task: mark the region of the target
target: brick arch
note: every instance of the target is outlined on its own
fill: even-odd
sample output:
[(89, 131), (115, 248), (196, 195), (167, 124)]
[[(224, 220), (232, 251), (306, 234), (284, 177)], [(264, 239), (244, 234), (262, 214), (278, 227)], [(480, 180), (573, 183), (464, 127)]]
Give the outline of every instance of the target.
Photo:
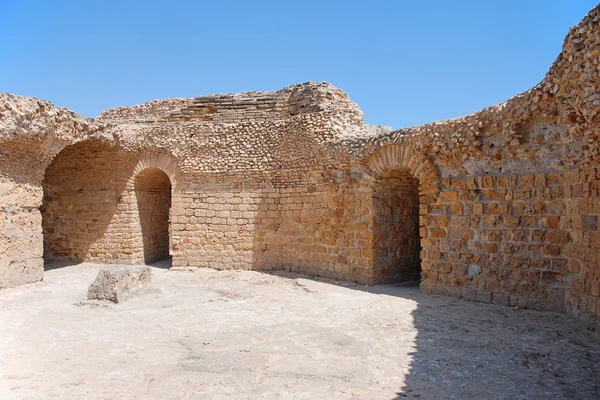
[(419, 194), (421, 197), (426, 196), (434, 196), (439, 192), (441, 185), (441, 180), (436, 166), (427, 156), (415, 150), (413, 146), (402, 144), (390, 144), (376, 150), (364, 161), (363, 165), (366, 173), (372, 177), (377, 178), (383, 175), (388, 170), (400, 167), (407, 168), (413, 176), (419, 180)]
[(130, 189), (134, 189), (134, 184), (135, 178), (139, 173), (148, 168), (156, 168), (161, 170), (166, 173), (170, 180), (174, 192), (181, 192), (186, 186), (182, 172), (174, 159), (167, 154), (161, 153), (143, 153), (134, 165), (132, 172), (126, 171), (122, 174), (127, 182), (126, 187)]

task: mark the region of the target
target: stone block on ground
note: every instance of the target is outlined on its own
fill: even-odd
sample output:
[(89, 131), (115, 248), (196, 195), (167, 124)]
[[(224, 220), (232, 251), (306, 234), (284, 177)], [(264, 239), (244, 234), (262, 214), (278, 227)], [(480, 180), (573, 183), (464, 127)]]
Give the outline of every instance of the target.
[(90, 300), (109, 300), (118, 303), (143, 292), (148, 289), (152, 279), (151, 271), (149, 267), (129, 267), (121, 269), (104, 269), (100, 270), (96, 278), (89, 287), (87, 298)]

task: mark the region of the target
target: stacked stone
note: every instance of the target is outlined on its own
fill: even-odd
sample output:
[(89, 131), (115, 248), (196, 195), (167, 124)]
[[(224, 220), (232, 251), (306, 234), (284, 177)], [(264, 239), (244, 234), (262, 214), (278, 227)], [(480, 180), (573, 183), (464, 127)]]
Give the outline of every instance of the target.
[(112, 108), (102, 112), (97, 119), (105, 123), (123, 123), (127, 122), (136, 123), (151, 123), (159, 121), (166, 115), (189, 105), (193, 100), (189, 98), (170, 98), (172, 99), (154, 100), (142, 104), (131, 107), (122, 107)]
[[(248, 92), (236, 94), (221, 94), (194, 98), (188, 106), (172, 112), (161, 119), (166, 122), (202, 122), (225, 123), (258, 122), (290, 118), (296, 115), (316, 113), (331, 110), (347, 109), (351, 112), (356, 114), (356, 121), (362, 121), (362, 114), (357, 107), (347, 108), (348, 102), (347, 95), (326, 83), (305, 83), (291, 86), (279, 91), (267, 92)], [(341, 108), (340, 103), (345, 103)]]
[(39, 210), (42, 200), (42, 192), (41, 182), (46, 166), (61, 148), (66, 145), (90, 136), (106, 137), (98, 124), (91, 120), (77, 116), (71, 111), (57, 107), (45, 101), (0, 92), (0, 288), (10, 287), (42, 279), (43, 273), (42, 220)]

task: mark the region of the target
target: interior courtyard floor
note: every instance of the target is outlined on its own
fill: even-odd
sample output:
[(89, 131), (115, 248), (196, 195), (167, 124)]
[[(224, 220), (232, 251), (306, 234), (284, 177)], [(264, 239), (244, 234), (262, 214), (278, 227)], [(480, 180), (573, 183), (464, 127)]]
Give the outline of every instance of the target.
[(204, 268), (196, 271), (172, 271), (164, 268), (165, 262), (152, 266), (154, 291), (118, 304), (86, 300), (87, 288), (103, 265), (87, 263), (47, 268), (43, 282), (0, 291), (0, 399), (261, 399), (465, 399), (535, 399), (542, 398), (597, 399), (600, 392), (600, 337), (564, 314), (524, 310), (419, 294), (418, 288), (402, 285), (365, 286), (285, 273), (270, 274), (250, 271), (218, 271)]

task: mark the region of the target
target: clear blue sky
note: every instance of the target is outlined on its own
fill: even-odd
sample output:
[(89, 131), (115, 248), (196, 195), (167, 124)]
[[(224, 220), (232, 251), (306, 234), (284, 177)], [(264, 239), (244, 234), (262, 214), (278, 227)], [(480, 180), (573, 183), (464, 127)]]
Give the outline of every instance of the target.
[(414, 0), (364, 1), (285, 1), (235, 0), (225, 1), (29, 0), (0, 0), (0, 90), (49, 100), (92, 118), (108, 107), (139, 104), (153, 99), (256, 90), (274, 90), (300, 81), (327, 81), (344, 90), (361, 106), (367, 123), (390, 125), (397, 128), (460, 116), (502, 101), (537, 84), (543, 77), (558, 54), (570, 26), (578, 23), (597, 2), (589, 0), (575, 0), (433, 1)]

